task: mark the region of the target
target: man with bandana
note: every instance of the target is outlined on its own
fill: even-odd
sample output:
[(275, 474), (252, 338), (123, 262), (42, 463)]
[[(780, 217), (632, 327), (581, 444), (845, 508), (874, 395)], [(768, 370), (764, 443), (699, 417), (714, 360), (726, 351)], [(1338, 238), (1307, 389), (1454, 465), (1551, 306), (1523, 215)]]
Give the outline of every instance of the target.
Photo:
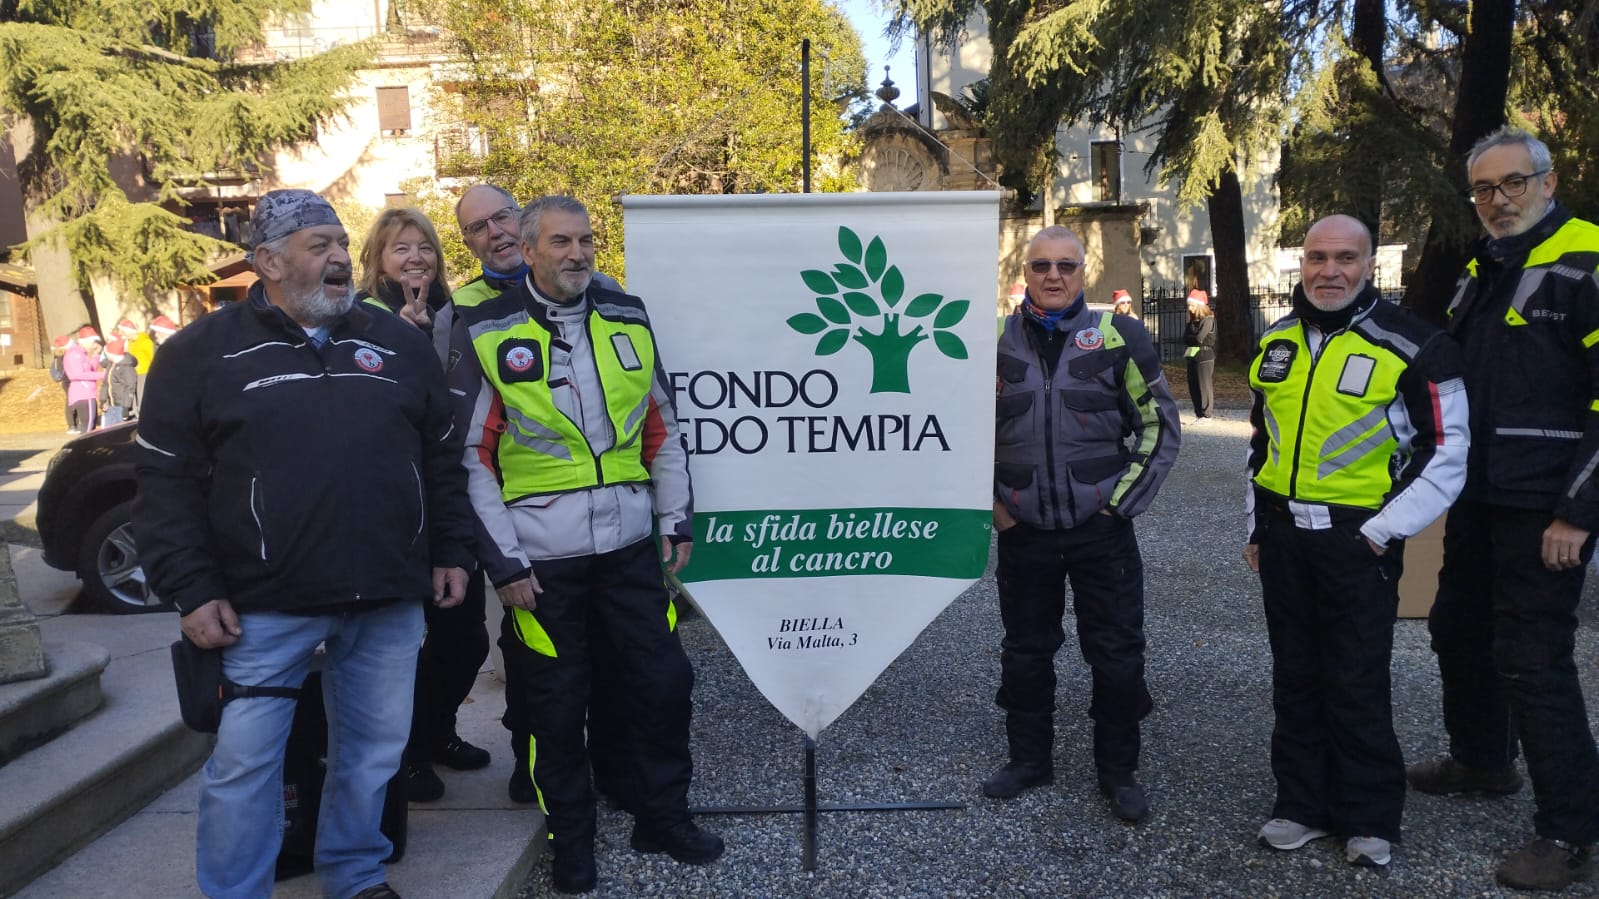
[(1274, 727), (1270, 758), (1277, 788), (1272, 816), (1258, 834), (1262, 845), (1287, 852), (1334, 833), (1343, 838), (1348, 863), (1376, 868), (1389, 863), (1391, 844), (1398, 841), (1405, 794), (1403, 759), (1392, 724), (1390, 666), (1404, 542), (1444, 513), (1464, 484), (1468, 439), (1466, 395), (1458, 346), (1438, 329), (1383, 300), (1371, 282), (1375, 248), (1365, 225), (1350, 216), (1334, 215), (1314, 223), (1305, 235), (1300, 284), (1293, 293), (1293, 311), (1264, 332), (1249, 374), (1254, 395), (1249, 462), (1247, 565), (1259, 573), (1272, 654)]
[[(518, 231), (521, 208), (510, 192), (497, 185), (484, 183), (465, 190), (456, 206), (456, 216), (464, 242), (481, 264), (481, 273), (457, 289), (447, 310), (452, 318), (440, 322), (453, 321), (454, 309), (478, 305), (523, 282), (531, 271), (523, 257)], [(589, 635), (595, 701), (591, 704), (587, 732), (589, 756), (597, 790), (620, 809), (633, 809), (633, 773), (627, 759), (629, 752), (617, 673), (616, 651), (602, 628)], [(538, 799), (531, 775), (530, 714), (519, 691), (507, 690), (503, 724), (511, 734), (514, 762), (506, 793), (512, 801), (526, 805)], [(512, 610), (508, 607), (502, 617), (500, 643), (508, 683), (523, 683), (524, 674), (517, 669), (522, 660)], [(593, 284), (620, 293), (621, 286), (607, 275), (593, 271)], [(476, 570), (470, 589), (481, 589), (481, 569)]]
[[(394, 848), (379, 828), (387, 785), (398, 770), (407, 741), (424, 601), (448, 608), (461, 602), (471, 555), (471, 527), (461, 449), (442, 372), (426, 336), (398, 317), (355, 304), (346, 234), (330, 204), (307, 190), (281, 190), (263, 195), (254, 211), (252, 261), (259, 278), (246, 299), (200, 319), (166, 342), (152, 365), (140, 421), (136, 536), (151, 588), (178, 606), (183, 634), (202, 649), (220, 649), (223, 677), (244, 687), (300, 687), (320, 646), (325, 644), (323, 682), (330, 727), (329, 766), (317, 827), (315, 865), (326, 896), (392, 899), (383, 864)], [(227, 701), (200, 788), (196, 870), (200, 892), (214, 899), (271, 895), (283, 820), (282, 761), (296, 703), (293, 698), (248, 696)]]
[(1180, 440), (1177, 409), (1149, 334), (1135, 317), (1090, 311), (1083, 296), (1085, 250), (1081, 238), (1062, 226), (1040, 230), (1028, 244), (1024, 273), (1027, 287), (1022, 307), (1006, 319), (999, 339), (993, 517), (998, 536), (997, 586), (1004, 632), (997, 703), (1004, 711), (1010, 759), (981, 786), (986, 797), (1010, 799), (1027, 789), (1054, 782), (1055, 654), (1063, 644), (1064, 587), (1070, 583), (1080, 648), (1092, 672), (1093, 755), (1099, 788), (1115, 817), (1136, 824), (1148, 815), (1148, 801), (1137, 777), (1141, 721), (1154, 707), (1144, 678), (1143, 567), (1131, 519), (1148, 508), (1177, 457)]
[(687, 453), (646, 309), (641, 299), (595, 285), (593, 235), (586, 207), (567, 197), (544, 197), (521, 212), (518, 236), (529, 274), (497, 297), (458, 310), (449, 380), (465, 435), (469, 490), (478, 521), (479, 557), (507, 612), (507, 691), (526, 713), (533, 778), (548, 826), (554, 888), (562, 892), (588, 892), (598, 885), (595, 851), (597, 820), (586, 737), (596, 662), (590, 655), (595, 634), (604, 634), (615, 647), (622, 689), (615, 700), (626, 723), (629, 767), (637, 782), (631, 848), (643, 853), (664, 853), (685, 864), (708, 864), (724, 852), (723, 840), (694, 823), (686, 800), (693, 769), (689, 739), (694, 673), (676, 633), (677, 612), (662, 582), (662, 564), (674, 573), (688, 563), (692, 548), (692, 502)]
[(1599, 845), (1599, 758), (1574, 654), (1579, 606), (1599, 524), (1599, 230), (1554, 199), (1557, 181), (1549, 148), (1525, 131), (1507, 126), (1481, 139), (1467, 155), (1468, 198), (1487, 233), (1474, 249), (1449, 308), (1448, 330), (1463, 346), (1473, 438), (1464, 491), (1445, 522), (1443, 567), (1428, 624), (1443, 686), (1443, 722), (1450, 741), (1447, 755), (1412, 766), (1407, 773), (1411, 787), (1428, 794), (1509, 796), (1524, 786), (1515, 764), (1519, 745), (1533, 789), (1535, 837), (1496, 868), (1497, 881), (1512, 888), (1557, 890), (1594, 876)]

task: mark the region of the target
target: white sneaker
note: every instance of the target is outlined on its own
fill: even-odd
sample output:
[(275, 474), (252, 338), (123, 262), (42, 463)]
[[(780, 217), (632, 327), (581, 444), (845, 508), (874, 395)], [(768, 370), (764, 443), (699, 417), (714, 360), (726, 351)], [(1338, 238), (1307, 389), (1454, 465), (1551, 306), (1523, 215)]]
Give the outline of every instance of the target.
[(1367, 867), (1377, 867), (1386, 866), (1391, 858), (1391, 847), (1389, 841), (1376, 837), (1358, 837), (1350, 837), (1346, 844), (1346, 860), (1352, 864)]
[(1287, 819), (1275, 818), (1265, 823), (1261, 829), (1258, 838), (1260, 845), (1284, 851), (1299, 849), (1309, 842), (1328, 836), (1328, 831), (1303, 825)]

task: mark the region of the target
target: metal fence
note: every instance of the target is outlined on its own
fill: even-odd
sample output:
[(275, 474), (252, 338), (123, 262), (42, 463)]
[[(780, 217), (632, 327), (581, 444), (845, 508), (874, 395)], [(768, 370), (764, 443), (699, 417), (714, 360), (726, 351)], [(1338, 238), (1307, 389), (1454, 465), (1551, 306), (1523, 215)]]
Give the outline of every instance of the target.
[[(1175, 361), (1184, 358), (1184, 335), (1187, 321), (1186, 288), (1166, 283), (1144, 293), (1141, 318), (1159, 349), (1162, 361)], [(1287, 280), (1251, 291), (1248, 300), (1252, 340), (1257, 340), (1266, 328), (1291, 310), (1292, 291), (1298, 280)], [(1386, 301), (1399, 302), (1403, 292), (1399, 285), (1379, 286)]]

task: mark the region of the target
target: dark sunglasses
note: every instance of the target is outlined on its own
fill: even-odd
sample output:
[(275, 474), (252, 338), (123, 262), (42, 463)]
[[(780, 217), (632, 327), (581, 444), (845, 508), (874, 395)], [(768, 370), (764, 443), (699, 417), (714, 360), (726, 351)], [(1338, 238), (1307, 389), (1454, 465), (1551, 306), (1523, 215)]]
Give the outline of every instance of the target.
[(1059, 270), (1062, 275), (1068, 276), (1073, 274), (1083, 265), (1082, 261), (1064, 260), (1055, 261), (1043, 259), (1028, 260), (1027, 265), (1034, 274), (1047, 275), (1054, 268)]

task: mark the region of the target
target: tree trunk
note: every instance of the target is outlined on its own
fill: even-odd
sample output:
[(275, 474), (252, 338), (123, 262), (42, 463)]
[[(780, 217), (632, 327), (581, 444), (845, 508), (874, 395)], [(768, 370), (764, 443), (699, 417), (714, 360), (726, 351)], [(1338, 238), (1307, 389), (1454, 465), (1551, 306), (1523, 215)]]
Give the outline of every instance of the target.
[[(1382, 118), (1392, 117), (1397, 111), (1390, 108), (1381, 90), (1386, 81), (1384, 50), (1387, 29), (1386, 0), (1355, 0), (1350, 39), (1352, 49), (1374, 72), (1379, 90), (1374, 94), (1349, 86), (1362, 83), (1351, 80), (1345, 83), (1346, 103), (1365, 105), (1367, 114)], [(1353, 201), (1349, 212), (1368, 227), (1375, 243), (1380, 243), (1384, 192), (1384, 169), (1381, 156), (1371, 151), (1373, 141), (1363, 133), (1351, 145), (1359, 150), (1365, 158), (1347, 161), (1350, 165), (1346, 173), (1350, 178)]]
[(1253, 334), (1246, 235), (1241, 186), (1236, 169), (1230, 168), (1212, 184), (1207, 201), (1212, 239), (1216, 257), (1215, 264), (1217, 295), (1211, 303), (1217, 321), (1217, 352), (1220, 359), (1233, 362), (1247, 362), (1253, 352)]
[[(1470, 34), (1465, 38), (1450, 146), (1450, 174), (1462, 191), (1467, 185), (1463, 159), (1475, 142), (1504, 124), (1511, 55), (1511, 38), (1516, 9), (1516, 0), (1477, 0), (1472, 5)], [(1434, 218), (1421, 259), (1405, 295), (1405, 304), (1426, 320), (1441, 324), (1457, 277), (1468, 257), (1467, 242), (1453, 237), (1469, 231)], [(1460, 218), (1471, 215), (1470, 209), (1439, 210), (1437, 215)]]

